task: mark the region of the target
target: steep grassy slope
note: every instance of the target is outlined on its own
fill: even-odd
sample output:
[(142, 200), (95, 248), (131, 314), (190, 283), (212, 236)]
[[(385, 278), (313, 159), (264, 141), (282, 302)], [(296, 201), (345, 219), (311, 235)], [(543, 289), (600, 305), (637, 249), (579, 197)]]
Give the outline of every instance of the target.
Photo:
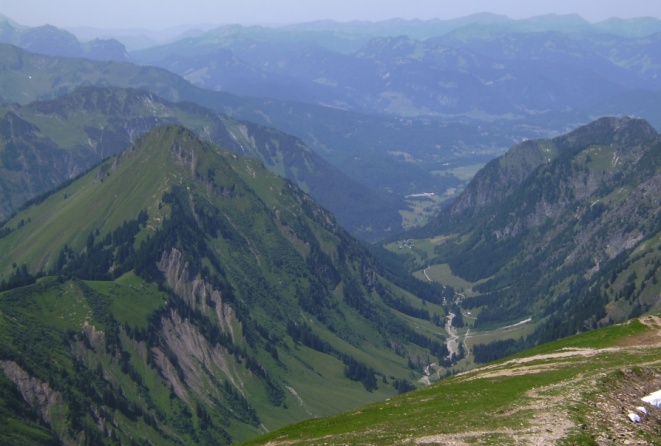
[[(181, 126), (155, 128), (118, 156), (110, 159), (69, 185), (18, 213), (0, 229), (0, 287), (8, 290), (0, 295), (2, 381), (12, 422), (6, 431), (25, 437), (48, 435), (76, 443), (136, 440), (141, 433), (155, 443), (195, 443), (220, 444), (248, 438), (281, 425), (374, 402), (412, 388), (424, 365), (447, 360), (451, 363), (440, 322), (445, 313), (441, 304), (442, 288), (417, 284), (430, 297), (423, 302), (385, 277), (372, 257), (335, 222), (334, 218), (291, 183), (266, 171), (259, 163), (205, 143)], [(27, 403), (14, 407), (18, 391)], [(35, 282), (37, 272), (48, 275)]]
[(190, 103), (176, 104), (161, 99), (153, 94), (133, 89), (82, 87), (74, 92), (49, 101), (36, 101), (25, 106), (7, 105), (0, 110), (0, 219), (6, 218), (18, 209), (23, 202), (49, 191), (64, 181), (70, 179), (105, 158), (119, 153), (143, 134), (160, 125), (178, 123), (186, 126), (203, 138), (237, 153), (260, 160), (272, 171), (288, 178), (309, 193), (321, 204), (334, 212), (341, 224), (353, 234), (368, 239), (378, 239), (402, 226), (398, 211), (405, 207), (404, 201), (393, 194), (377, 193), (349, 178), (310, 149), (298, 139), (274, 129), (247, 122), (236, 121), (213, 111)]
[[(661, 409), (643, 402), (641, 398), (661, 388), (661, 317), (649, 316), (541, 346), (526, 353), (455, 376), (427, 388), (337, 416), (310, 421), (282, 429), (245, 444), (291, 445), (392, 444), (419, 445), (423, 444), (490, 445), (519, 444), (531, 445), (576, 444), (659, 444), (661, 419)], [(629, 413), (639, 414), (643, 420), (635, 424), (628, 418)], [(648, 416), (637, 410), (644, 406)]]

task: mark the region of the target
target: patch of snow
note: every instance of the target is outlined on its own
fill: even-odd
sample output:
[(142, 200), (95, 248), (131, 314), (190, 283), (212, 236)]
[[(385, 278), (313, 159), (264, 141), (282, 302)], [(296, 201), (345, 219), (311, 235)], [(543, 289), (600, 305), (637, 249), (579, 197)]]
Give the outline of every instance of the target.
[(405, 198), (413, 198), (430, 197), (434, 197), (436, 193), (432, 192), (424, 192), (422, 193), (418, 193), (406, 195)]
[(642, 421), (639, 415), (636, 414), (632, 412), (628, 414), (629, 419), (633, 422), (635, 423), (639, 423)]
[(532, 318), (527, 318), (529, 319), (526, 319), (517, 323), (504, 327), (503, 328), (503, 329), (507, 329), (519, 326), (527, 323), (532, 321)]
[(642, 402), (643, 401), (652, 405), (656, 407), (661, 408), (661, 390), (654, 392), (642, 398)]

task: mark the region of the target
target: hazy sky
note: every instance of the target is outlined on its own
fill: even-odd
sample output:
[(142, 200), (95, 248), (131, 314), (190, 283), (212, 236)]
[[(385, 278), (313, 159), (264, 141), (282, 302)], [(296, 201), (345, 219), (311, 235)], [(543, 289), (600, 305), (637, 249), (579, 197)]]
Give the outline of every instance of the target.
[(0, 13), (23, 25), (34, 26), (49, 24), (61, 27), (86, 26), (109, 29), (130, 28), (162, 29), (178, 25), (199, 24), (277, 24), (329, 19), (340, 21), (361, 20), (381, 20), (393, 18), (448, 19), (486, 11), (504, 15), (516, 19), (551, 13), (562, 14), (577, 13), (593, 23), (612, 17), (625, 18), (647, 16), (661, 18), (661, 0), (0, 0)]

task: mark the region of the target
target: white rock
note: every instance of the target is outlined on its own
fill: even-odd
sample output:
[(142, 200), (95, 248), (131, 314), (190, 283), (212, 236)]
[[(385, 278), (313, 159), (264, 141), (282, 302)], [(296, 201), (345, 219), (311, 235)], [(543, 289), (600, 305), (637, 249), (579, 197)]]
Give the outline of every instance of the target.
[(636, 414), (632, 412), (628, 414), (629, 419), (633, 422), (635, 423), (639, 423), (642, 421), (639, 415)]

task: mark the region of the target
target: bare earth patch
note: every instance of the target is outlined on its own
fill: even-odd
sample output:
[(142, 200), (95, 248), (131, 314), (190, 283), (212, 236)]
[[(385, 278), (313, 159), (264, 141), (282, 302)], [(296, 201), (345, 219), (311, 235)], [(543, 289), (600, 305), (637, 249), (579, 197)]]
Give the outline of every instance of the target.
[[(510, 444), (533, 445), (551, 445), (566, 437), (569, 430), (575, 427), (569, 416), (566, 406), (567, 400), (566, 396), (551, 396), (558, 386), (556, 385), (531, 390), (526, 395), (531, 399), (528, 404), (520, 406), (514, 411), (501, 414), (502, 417), (509, 417), (519, 412), (526, 413), (529, 423), (519, 429), (504, 429), (485, 431), (435, 435), (417, 438), (414, 443), (421, 445), (428, 444), (462, 446), (472, 444)], [(502, 436), (502, 442), (496, 439)]]

